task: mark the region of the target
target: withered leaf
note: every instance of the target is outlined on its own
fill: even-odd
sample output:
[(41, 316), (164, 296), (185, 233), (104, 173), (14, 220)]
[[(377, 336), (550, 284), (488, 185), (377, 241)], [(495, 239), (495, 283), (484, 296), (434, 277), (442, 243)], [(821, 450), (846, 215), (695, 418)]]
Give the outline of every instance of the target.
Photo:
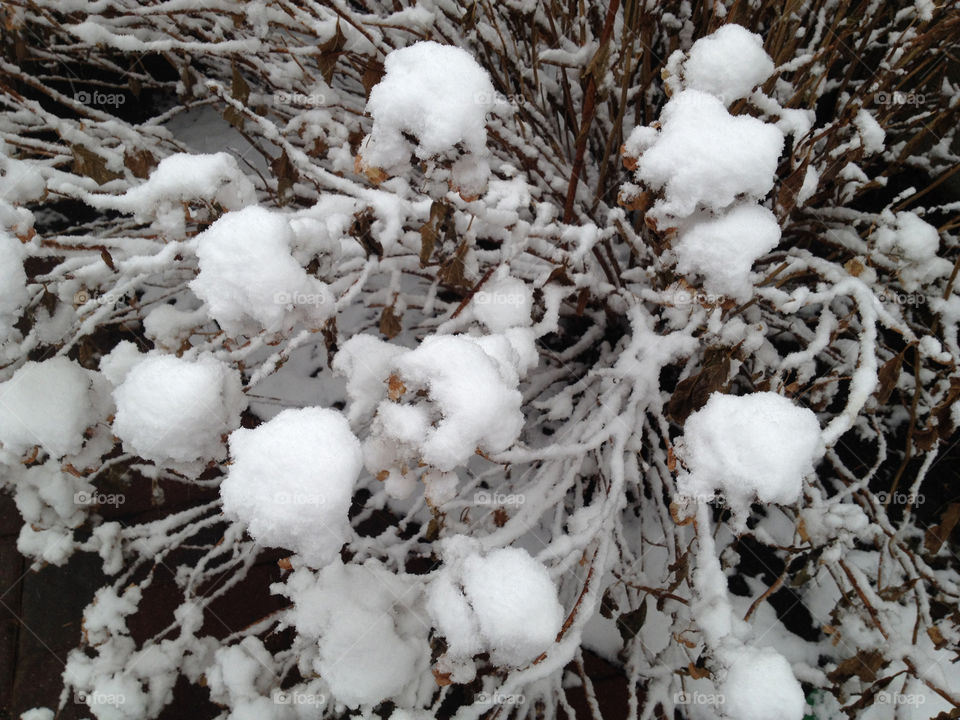
[(878, 387), (875, 393), (877, 399), (880, 404), (886, 404), (889, 400), (895, 388), (902, 368), (903, 358), (902, 351), (884, 363), (878, 371)]
[(368, 208), (355, 214), (353, 223), (351, 227), (350, 234), (358, 240), (366, 252), (368, 256), (376, 255), (382, 259), (383, 253), (383, 249), (381, 243), (372, 235), (372, 227), (374, 220), (374, 214), (372, 208)]
[(82, 145), (75, 145), (71, 147), (73, 155), (73, 170), (76, 174), (91, 178), (101, 185), (123, 176), (121, 174), (107, 169), (104, 158)]
[(690, 676), (696, 679), (702, 679), (710, 677), (710, 672), (707, 668), (699, 667), (692, 662), (688, 663), (688, 669)]
[(391, 401), (398, 402), (400, 398), (406, 391), (406, 386), (398, 376), (394, 374), (391, 374), (388, 380), (388, 396)]
[(450, 207), (447, 203), (440, 201), (434, 201), (431, 206), (429, 220), (420, 227), (421, 241), (420, 266), (425, 267), (429, 262), (442, 231), (445, 237), (450, 237), (452, 233), (456, 234), (449, 219)]
[(232, 63), (232, 73), (231, 96), (240, 103), (247, 104), (250, 92), (250, 88), (248, 84), (241, 73), (237, 63)]
[(836, 669), (827, 674), (832, 683), (842, 683), (854, 676), (865, 682), (874, 682), (877, 678), (877, 672), (889, 662), (884, 658), (883, 653), (878, 650), (861, 650), (854, 656), (846, 659), (839, 663)]
[(465, 240), (457, 248), (453, 256), (448, 259), (442, 264), (438, 274), (438, 277), (442, 283), (456, 287), (467, 287), (465, 275), (465, 261), (469, 246)]
[(143, 149), (125, 153), (124, 158), (124, 165), (136, 178), (146, 179), (149, 175), (152, 169), (157, 166), (157, 161), (154, 155), (148, 150)]
[(291, 161), (285, 150), (270, 162), (271, 170), (278, 183), (278, 198), (281, 205), (286, 203), (292, 193), (294, 183), (299, 179), (299, 175), (295, 167)]
[(708, 348), (705, 353), (703, 368), (697, 373), (679, 382), (665, 408), (667, 416), (679, 424), (683, 424), (690, 415), (704, 406), (712, 393), (723, 390), (727, 385), (730, 368), (730, 351), (725, 348)]
[[(246, 81), (243, 77), (236, 63), (232, 64), (232, 72), (231, 97), (246, 106), (249, 98), (250, 88)], [(224, 112), (224, 119), (235, 127), (242, 130), (244, 121), (242, 112), (241, 112), (231, 105)]]
[(117, 269), (115, 265), (112, 257), (109, 251), (104, 247), (101, 251), (101, 257), (105, 263), (112, 271), (116, 272)]
[(385, 72), (383, 64), (372, 57), (367, 63), (362, 78), (362, 83), (364, 87), (366, 97), (369, 98), (370, 92), (381, 80)]
[(625, 643), (636, 636), (644, 624), (646, 618), (647, 608), (646, 596), (645, 595), (639, 607), (635, 609), (619, 615), (616, 622), (618, 631)]
[(393, 305), (385, 306), (381, 314), (379, 325), (379, 331), (388, 339), (392, 339), (398, 335), (402, 330), (402, 326), (400, 321), (400, 317), (395, 314)]
[(940, 524), (928, 528), (925, 534), (924, 545), (926, 550), (932, 554), (937, 553), (954, 529), (960, 519), (960, 503), (951, 503), (942, 515)]
[(567, 269), (565, 265), (560, 265), (553, 269), (548, 277), (547, 282), (548, 283), (554, 282), (562, 286), (571, 286), (575, 284), (570, 278), (567, 272)]
[(802, 164), (791, 172), (782, 183), (777, 196), (777, 204), (781, 209), (784, 217), (790, 214), (795, 207), (797, 202), (797, 196), (803, 184), (806, 174), (809, 161), (804, 161)]
[(324, 43), (319, 46), (320, 54), (317, 61), (318, 67), (326, 83), (331, 84), (337, 60), (342, 53), (346, 43), (346, 39), (341, 30), (340, 24), (338, 19), (334, 35)]
[(613, 612), (619, 609), (618, 603), (612, 598), (611, 588), (607, 588), (602, 597), (600, 608), (600, 613), (603, 617), (611, 619), (613, 618)]

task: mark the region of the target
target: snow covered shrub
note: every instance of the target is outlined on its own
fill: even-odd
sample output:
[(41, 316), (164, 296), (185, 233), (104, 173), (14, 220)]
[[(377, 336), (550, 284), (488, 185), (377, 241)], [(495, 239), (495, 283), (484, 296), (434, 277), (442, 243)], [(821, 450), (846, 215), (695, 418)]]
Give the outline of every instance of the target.
[(440, 718), (729, 718), (733, 720), (954, 717), (960, 712), (957, 461), (960, 414), (957, 166), (960, 87), (948, 61), (960, 52), (960, 14), (953, 3), (838, 2), (470, 3), (411, 1), (196, 3), (9, 1), (0, 11), (0, 482), (23, 521), (15, 543), (34, 571), (50, 565), (72, 574), (88, 553), (106, 576), (81, 615), (55, 624), (73, 628), (59, 695), (30, 703), (21, 689), (3, 710), (27, 718)]

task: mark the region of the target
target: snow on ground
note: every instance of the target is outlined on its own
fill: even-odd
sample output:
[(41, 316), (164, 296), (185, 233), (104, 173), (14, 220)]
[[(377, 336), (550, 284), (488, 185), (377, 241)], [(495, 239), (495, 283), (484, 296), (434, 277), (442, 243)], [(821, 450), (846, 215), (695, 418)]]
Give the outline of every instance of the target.
[(346, 539), (349, 527), (347, 515), (356, 481), (362, 466), (360, 443), (351, 431), (345, 418), (335, 410), (312, 407), (286, 410), (254, 429), (239, 429), (230, 434), (229, 445), (232, 464), (220, 490), (225, 513), (246, 523), (251, 536), (262, 544), (293, 550), (311, 565), (322, 566), (336, 556)]

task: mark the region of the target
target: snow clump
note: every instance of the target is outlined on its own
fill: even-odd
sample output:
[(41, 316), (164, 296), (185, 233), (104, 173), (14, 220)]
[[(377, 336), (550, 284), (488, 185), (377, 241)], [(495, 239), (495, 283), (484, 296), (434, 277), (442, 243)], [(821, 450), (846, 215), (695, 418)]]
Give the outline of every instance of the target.
[(225, 214), (197, 237), (197, 256), (199, 260), (199, 274), (189, 285), (196, 295), (206, 303), (210, 314), (229, 335), (256, 334), (262, 328), (270, 332), (289, 331), (299, 320), (317, 327), (334, 313), (334, 300), (326, 284), (308, 274), (290, 252), (296, 238), (289, 222), (283, 215), (257, 206)]
[(226, 210), (239, 210), (256, 202), (256, 193), (253, 184), (242, 172), (235, 158), (225, 151), (212, 154), (178, 153), (162, 159), (146, 181), (118, 196), (102, 194), (88, 194), (84, 199), (95, 207), (129, 213), (141, 221), (158, 220), (161, 227), (171, 234), (183, 236), (184, 224), (183, 204), (198, 201), (218, 205)]
[(309, 407), (285, 410), (255, 429), (239, 429), (230, 434), (229, 445), (232, 463), (220, 489), (224, 512), (230, 517), (245, 522), (252, 537), (263, 545), (287, 548), (299, 554), (307, 564), (318, 567), (326, 564), (334, 558), (346, 540), (349, 527), (348, 514), (355, 484), (362, 467), (361, 447), (344, 417), (336, 410)]
[(108, 384), (99, 373), (89, 370), (64, 357), (56, 357), (41, 362), (29, 361), (17, 370), (9, 380), (0, 384), (0, 444), (6, 452), (19, 456), (29, 449), (38, 445), (53, 458), (60, 458), (80, 451), (85, 442), (84, 431), (106, 418), (110, 411)]
[(29, 299), (26, 287), (27, 278), (24, 269), (23, 261), (25, 255), (21, 243), (17, 238), (0, 228), (0, 287), (4, 288), (0, 296), (0, 345), (11, 338), (15, 332), (14, 327)]
[(523, 667), (550, 648), (563, 625), (564, 611), (558, 599), (556, 588), (546, 568), (523, 549), (510, 547), (497, 549), (484, 555), (479, 553), (473, 541), (463, 536), (454, 536), (444, 542), (444, 566), (428, 586), (427, 609), (436, 627), (446, 640), (447, 652), (440, 665), (442, 671), (451, 671), (456, 682), (470, 682), (472, 678), (472, 657), (480, 653), (489, 652), (491, 662), (500, 667)]
[(222, 437), (239, 427), (241, 411), (247, 406), (239, 371), (207, 354), (192, 361), (169, 355), (147, 355), (136, 358), (113, 393), (117, 409), (113, 424), (114, 434), (123, 441), (124, 449), (159, 464), (174, 463), (186, 472), (200, 474), (209, 459), (221, 460), (226, 454)]
[[(367, 168), (379, 168), (392, 175), (400, 174), (408, 168), (411, 153), (421, 160), (450, 153), (457, 145), (465, 150), (452, 169), (452, 184), (466, 195), (476, 196), (486, 188), (489, 171), (486, 143), (486, 115), (493, 110), (496, 98), (489, 75), (466, 50), (430, 41), (424, 41), (389, 53), (385, 60), (385, 76), (371, 91), (366, 110), (373, 118), (373, 127), (361, 150), (362, 162)], [(418, 140), (415, 149), (404, 137), (405, 132)]]
[(897, 273), (905, 290), (912, 292), (917, 291), (934, 282), (939, 278), (948, 276), (954, 265), (946, 258), (938, 257), (940, 238), (936, 228), (923, 220), (914, 213), (905, 211), (896, 214), (886, 213), (884, 219), (888, 222), (879, 227), (876, 232), (876, 247), (878, 251), (890, 257), (898, 264)]
[(694, 217), (680, 228), (674, 248), (678, 259), (677, 271), (686, 275), (699, 274), (704, 277), (704, 287), (708, 292), (744, 301), (750, 298), (752, 291), (749, 276), (754, 260), (778, 246), (781, 236), (781, 229), (773, 212), (761, 206), (752, 204), (736, 205), (721, 217)]
[(728, 106), (735, 100), (749, 96), (755, 87), (766, 81), (775, 71), (774, 63), (764, 50), (762, 37), (737, 24), (728, 24), (721, 27), (709, 36), (698, 39), (686, 55), (680, 49), (672, 53), (667, 63), (667, 85), (672, 90), (679, 90), (679, 86), (708, 93), (722, 100)]
[(663, 191), (663, 198), (655, 203), (649, 214), (658, 221), (672, 222), (689, 216), (698, 209), (724, 210), (740, 197), (756, 200), (766, 195), (773, 187), (778, 160), (784, 145), (784, 134), (775, 126), (749, 116), (730, 116), (721, 100), (700, 90), (686, 89), (673, 97), (665, 106), (660, 116), (660, 129), (640, 125), (632, 131), (625, 145), (625, 156), (636, 159), (635, 178), (645, 186)]
[(720, 493), (734, 515), (734, 523), (744, 524), (751, 502), (790, 504), (800, 500), (803, 478), (813, 473), (814, 464), (824, 452), (818, 419), (811, 410), (797, 406), (787, 398), (772, 392), (762, 392), (741, 396), (714, 393), (703, 408), (691, 415), (685, 423), (683, 436), (676, 446), (676, 452), (684, 467), (677, 479), (678, 494), (705, 502)]
[(282, 584), (273, 585), (273, 590), (289, 597), (294, 604), (287, 614), (287, 622), (294, 626), (300, 636), (309, 640), (314, 645), (299, 656), (301, 674), (305, 677), (319, 675), (327, 684), (334, 698), (352, 708), (375, 705), (391, 698), (405, 706), (415, 704), (425, 689), (428, 697), (435, 684), (429, 672), (430, 649), (427, 637), (428, 622), (410, 609), (422, 604), (419, 580), (412, 576), (394, 573), (376, 561), (370, 560), (362, 565), (347, 565), (337, 560), (316, 573), (300, 567)]

